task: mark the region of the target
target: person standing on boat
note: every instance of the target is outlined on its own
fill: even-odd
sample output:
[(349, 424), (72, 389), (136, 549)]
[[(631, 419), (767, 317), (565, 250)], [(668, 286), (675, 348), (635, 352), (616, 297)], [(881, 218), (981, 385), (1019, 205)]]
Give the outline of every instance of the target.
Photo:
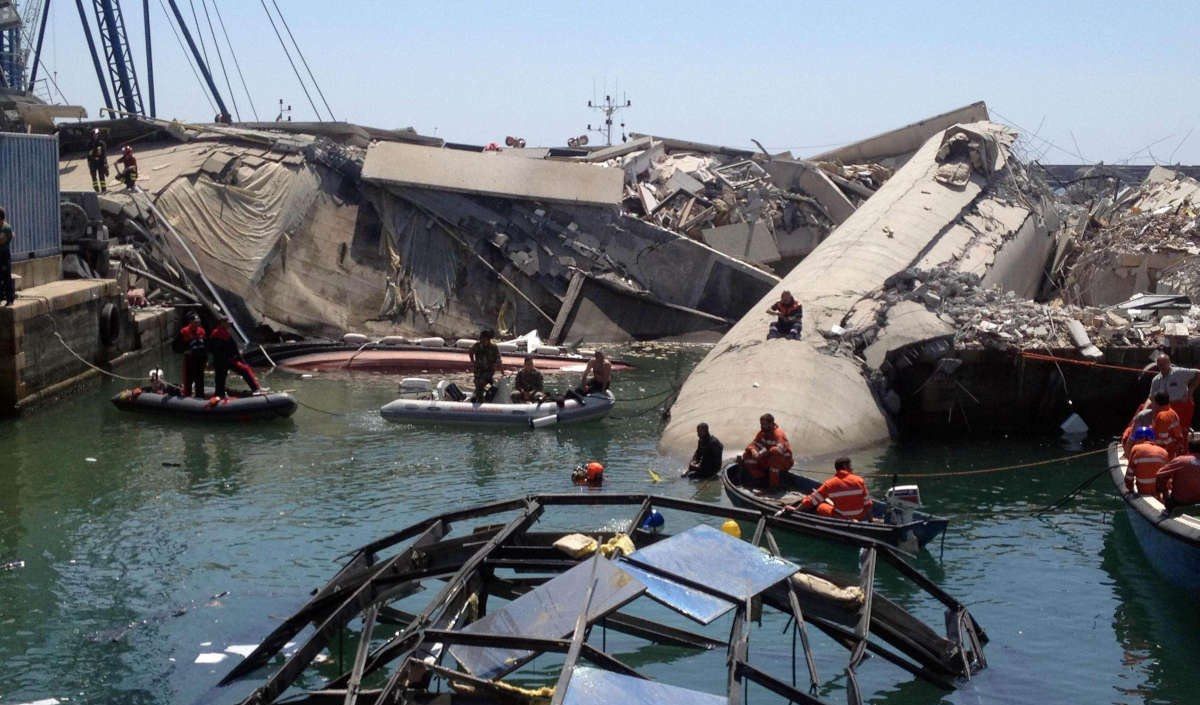
[(769, 325), (767, 339), (781, 338), (785, 337), (792, 340), (798, 339), (801, 335), (802, 329), (803, 308), (801, 304), (795, 300), (790, 291), (785, 290), (781, 294), (780, 300), (772, 304), (765, 312), (777, 316), (777, 320)]
[(1184, 453), (1188, 450), (1187, 438), (1177, 413), (1170, 407), (1168, 392), (1157, 392), (1151, 399), (1150, 407), (1154, 413), (1154, 417), (1152, 425), (1158, 443), (1164, 447), (1172, 458)]
[(473, 376), (475, 389), (473, 399), (476, 403), (491, 402), (495, 394), (495, 377), (503, 375), (502, 361), (499, 349), (492, 340), (494, 335), (493, 331), (486, 329), (481, 331), (479, 340), (469, 348), (468, 353), (473, 369)]
[(223, 317), (218, 319), (208, 337), (208, 349), (211, 354), (215, 381), (215, 395), (220, 398), (227, 398), (226, 383), (229, 371), (232, 369), (243, 378), (252, 393), (258, 393), (260, 386), (252, 370), (242, 356), (230, 332), (228, 319)]
[(94, 191), (98, 193), (107, 193), (107, 180), (109, 171), (107, 161), (107, 152), (106, 145), (102, 138), (99, 128), (93, 128), (87, 153), (87, 163), (93, 186)]
[(861, 521), (871, 518), (873, 504), (863, 478), (854, 473), (848, 456), (835, 459), (835, 475), (820, 486), (796, 505), (785, 505), (784, 509), (790, 511), (814, 511), (823, 516)]
[(708, 423), (700, 423), (697, 427), (698, 444), (686, 471), (683, 476), (704, 479), (711, 478), (720, 471), (723, 452), (723, 444), (714, 436), (710, 434)]
[(593, 359), (588, 362), (581, 378), (580, 388), (584, 394), (591, 394), (595, 392), (604, 392), (609, 389), (611, 382), (612, 365), (601, 350), (596, 350)]
[(775, 488), (780, 487), (782, 474), (791, 468), (794, 462), (790, 445), (785, 433), (776, 424), (772, 414), (767, 413), (760, 416), (760, 430), (737, 461), (743, 470), (742, 477), (748, 479), (750, 484)]
[(184, 362), (183, 367), (183, 397), (193, 396), (200, 398), (205, 398), (204, 377), (204, 372), (207, 360), (206, 335), (205, 329), (201, 326), (200, 317), (197, 313), (191, 313), (187, 323), (180, 331), (180, 335), (183, 345)]
[(1168, 394), (1170, 407), (1176, 411), (1185, 434), (1190, 431), (1195, 408), (1194, 397), (1196, 390), (1200, 385), (1200, 370), (1172, 365), (1168, 354), (1160, 352), (1155, 362), (1158, 372), (1151, 381), (1147, 404), (1160, 391)]
[(1156, 475), (1169, 460), (1168, 451), (1158, 443), (1153, 428), (1146, 426), (1139, 426), (1132, 434), (1133, 445), (1127, 455), (1128, 461), (1125, 476), (1126, 489), (1142, 495), (1152, 495), (1156, 493)]
[(5, 210), (0, 206), (0, 297), (6, 306), (11, 306), (15, 300), (15, 288), (11, 272), (11, 244), (15, 236), (12, 227), (7, 224)]
[(543, 387), (544, 383), (542, 373), (534, 367), (534, 358), (528, 355), (524, 358), (523, 367), (516, 374), (514, 382), (514, 390), (511, 394), (511, 402), (516, 403), (534, 402), (539, 403), (545, 400), (546, 396)]

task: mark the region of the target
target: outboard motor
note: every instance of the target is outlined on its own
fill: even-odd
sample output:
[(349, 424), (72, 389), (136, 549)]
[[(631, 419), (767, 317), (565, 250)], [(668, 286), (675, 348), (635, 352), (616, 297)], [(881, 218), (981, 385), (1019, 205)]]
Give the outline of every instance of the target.
[(922, 506), (918, 485), (898, 485), (889, 489), (885, 496), (886, 501), (885, 522), (892, 525), (901, 525), (913, 521), (913, 512)]

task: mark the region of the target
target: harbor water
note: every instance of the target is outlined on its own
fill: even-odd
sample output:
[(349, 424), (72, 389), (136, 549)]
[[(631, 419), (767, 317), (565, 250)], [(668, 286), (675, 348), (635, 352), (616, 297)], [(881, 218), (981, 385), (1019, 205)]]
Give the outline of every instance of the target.
[[(264, 380), (273, 388), (292, 390), (303, 405), (290, 421), (252, 426), (199, 426), (119, 412), (107, 400), (128, 383), (114, 379), (19, 419), (0, 421), (0, 684), (0, 703), (160, 704), (211, 701), (211, 689), (235, 662), (197, 663), (226, 644), (255, 644), (333, 574), (343, 553), (431, 514), (529, 493), (586, 491), (571, 486), (570, 469), (593, 459), (606, 465), (606, 492), (651, 492), (727, 505), (717, 481), (698, 483), (678, 478), (681, 463), (656, 454), (662, 402), (705, 351), (694, 347), (645, 346), (613, 351), (638, 369), (614, 375), (618, 405), (611, 417), (598, 423), (527, 431), (465, 430), (390, 424), (379, 417), (378, 407), (395, 397), (396, 378), (370, 375), (302, 377), (276, 371)], [(1046, 436), (934, 443), (913, 441), (851, 454), (858, 470), (906, 475), (994, 468), (1057, 458), (1063, 462), (976, 474), (915, 479), (929, 510), (952, 517), (949, 532), (915, 563), (969, 608), (990, 637), (987, 669), (952, 693), (938, 690), (875, 658), (860, 667), (865, 699), (877, 703), (1194, 703), (1200, 678), (1190, 659), (1200, 645), (1196, 603), (1157, 578), (1141, 554), (1105, 475), (1052, 512), (1036, 514), (1105, 468), (1101, 437), (1067, 448), (1048, 428)], [(637, 667), (652, 676), (722, 688), (701, 663), (672, 649), (638, 651)], [(839, 673), (847, 652), (822, 655), (823, 699), (844, 703)], [(786, 673), (790, 654), (754, 645), (750, 649), (767, 669)], [(919, 614), (941, 632), (941, 613), (929, 609)], [(577, 377), (547, 376), (548, 386), (558, 388)], [(749, 702), (779, 702), (768, 693), (753, 691)], [(807, 465), (820, 476), (832, 465), (827, 459)], [(225, 696), (235, 703), (256, 680)], [(880, 495), (889, 482), (873, 477), (869, 484)], [(723, 437), (727, 450), (749, 440)]]

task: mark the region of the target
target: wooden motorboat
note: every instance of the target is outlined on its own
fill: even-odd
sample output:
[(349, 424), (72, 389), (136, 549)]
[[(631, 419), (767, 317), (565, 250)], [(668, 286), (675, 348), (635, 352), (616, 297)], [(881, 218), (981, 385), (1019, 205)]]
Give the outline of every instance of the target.
[(185, 397), (174, 394), (165, 394), (137, 388), (123, 390), (112, 398), (112, 402), (118, 409), (194, 420), (239, 422), (269, 420), (290, 417), (297, 409), (297, 401), (286, 392), (268, 392), (256, 394), (230, 392), (227, 399), (219, 399), (211, 395), (206, 398)]
[(1110, 445), (1107, 456), (1110, 477), (1125, 506), (1135, 536), (1149, 563), (1169, 581), (1186, 590), (1200, 594), (1200, 518), (1187, 512), (1187, 508), (1169, 510), (1160, 499), (1152, 495), (1141, 495), (1126, 489), (1124, 481), (1127, 461), (1122, 445), (1117, 441)]
[[(949, 520), (919, 511), (909, 499), (912, 494), (893, 494), (887, 501), (874, 500), (872, 521), (860, 521), (822, 516), (813, 512), (784, 512), (779, 515), (781, 519), (828, 528), (875, 539), (914, 554), (946, 529)], [(820, 486), (821, 482), (793, 473), (784, 473), (781, 487), (773, 489), (753, 488), (745, 486), (740, 481), (740, 468), (733, 463), (720, 472), (726, 495), (734, 506), (753, 509), (772, 514), (780, 512), (786, 504), (794, 504)]]

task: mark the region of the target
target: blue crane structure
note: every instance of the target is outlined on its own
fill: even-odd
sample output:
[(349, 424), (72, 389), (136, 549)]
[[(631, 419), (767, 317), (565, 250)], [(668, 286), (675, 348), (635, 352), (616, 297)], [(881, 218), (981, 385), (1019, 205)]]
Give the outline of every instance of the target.
[[(156, 115), (149, 0), (143, 0), (143, 11), (148, 83), (149, 113), (144, 104), (119, 0), (90, 0), (103, 52), (103, 61), (92, 33), (84, 0), (75, 1), (105, 106), (110, 112), (131, 115)], [(175, 0), (167, 0), (175, 21), (218, 109), (217, 121), (228, 122), (230, 115), (204, 58), (198, 48)], [(35, 49), (28, 84), (24, 83), (24, 61), (15, 73), (21, 76), (21, 86), (32, 86), (36, 81), (50, 0), (45, 0), (41, 8), (37, 45)], [(5, 73), (6, 30), (4, 23), (4, 7), (14, 4), (9, 0), (0, 0), (0, 74)], [(14, 42), (20, 42), (18, 17)]]

